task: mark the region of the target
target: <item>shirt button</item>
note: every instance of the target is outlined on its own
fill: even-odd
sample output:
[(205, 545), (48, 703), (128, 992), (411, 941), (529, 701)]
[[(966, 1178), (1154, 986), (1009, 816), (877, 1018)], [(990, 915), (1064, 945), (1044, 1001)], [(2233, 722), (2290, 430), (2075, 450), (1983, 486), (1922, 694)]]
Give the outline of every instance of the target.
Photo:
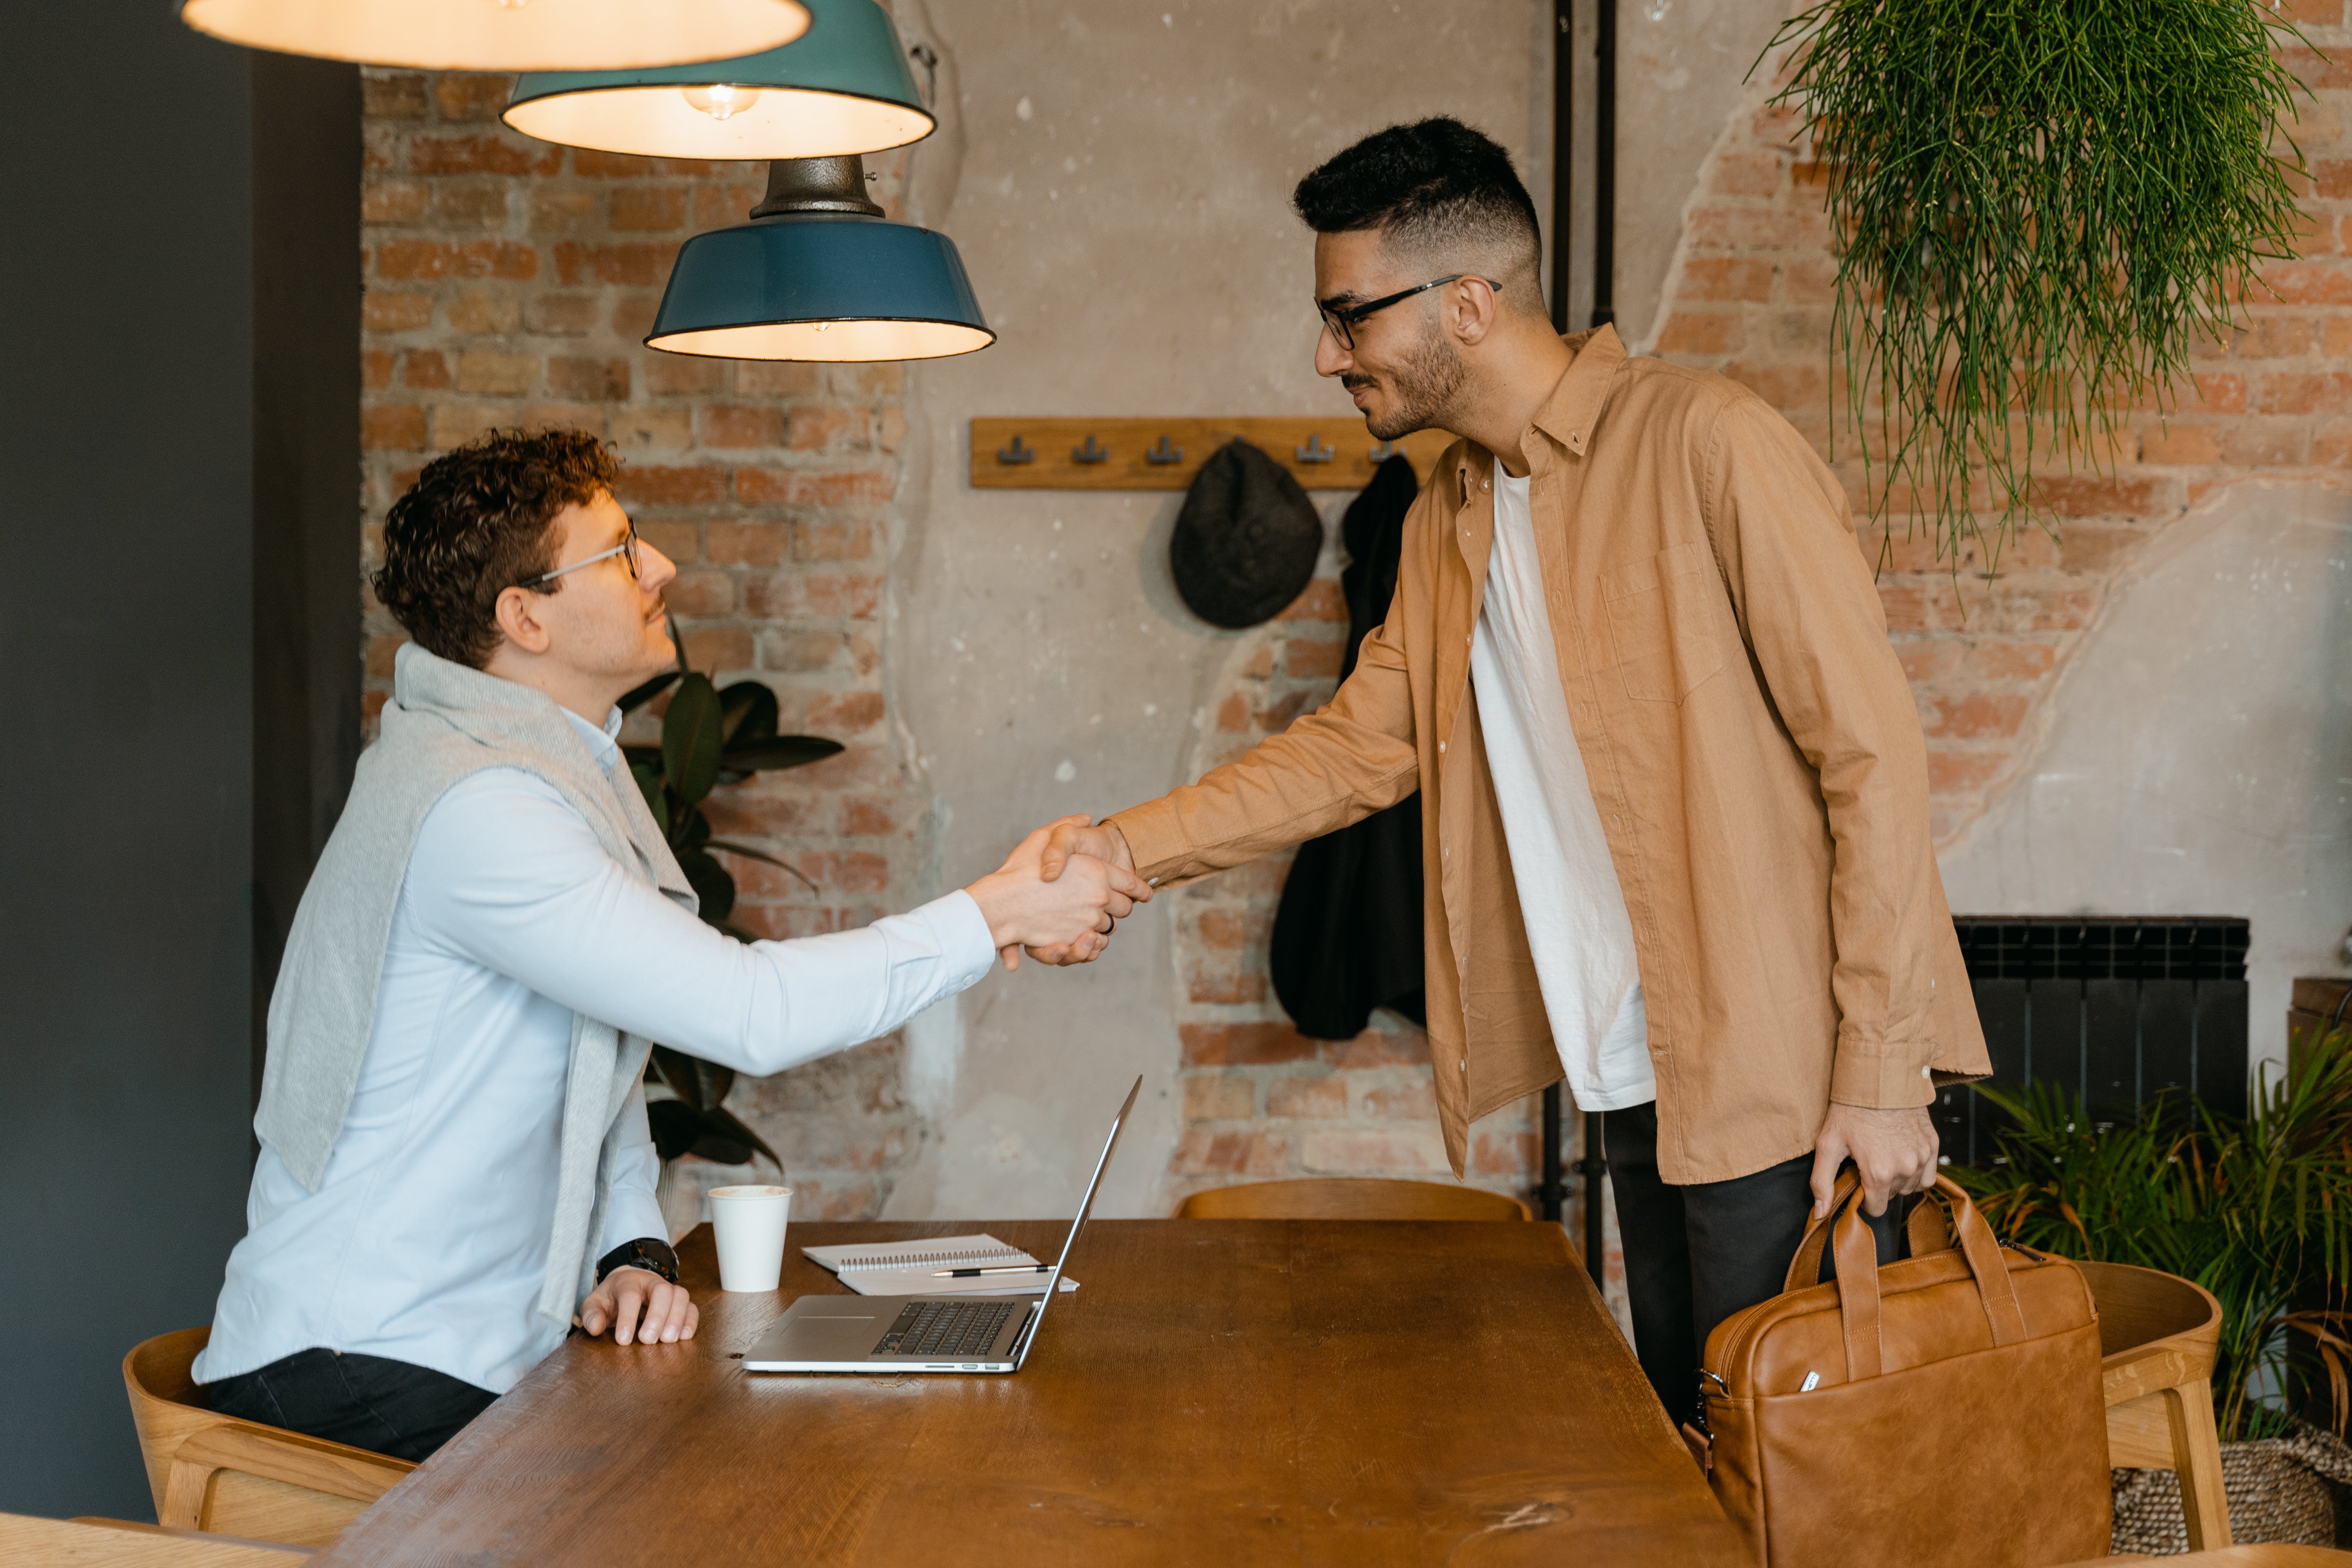
[(1922, 1070), (1922, 1075), (1923, 1079), (1931, 1079), (1931, 1070), (1929, 1066), (1923, 1066)]
[(1460, 1070), (1466, 1075), (1467, 1068), (1466, 1058), (1461, 1059), (1460, 1064)]

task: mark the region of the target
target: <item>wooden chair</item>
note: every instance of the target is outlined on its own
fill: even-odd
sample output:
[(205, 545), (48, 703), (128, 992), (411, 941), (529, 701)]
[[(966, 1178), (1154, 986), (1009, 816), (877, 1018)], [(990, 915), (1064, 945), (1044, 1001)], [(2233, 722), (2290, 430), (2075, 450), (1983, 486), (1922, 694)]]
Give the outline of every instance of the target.
[(1222, 1187), (1197, 1192), (1180, 1204), (1174, 1217), (1191, 1219), (1337, 1219), (1367, 1220), (1525, 1221), (1532, 1218), (1528, 1205), (1519, 1199), (1478, 1189), (1444, 1184), (1388, 1179), (1297, 1179)]
[(131, 1521), (94, 1519), (68, 1521), (0, 1513), (0, 1561), (15, 1568), (299, 1568), (310, 1555), (304, 1548), (162, 1528)]
[(214, 1413), (188, 1369), (209, 1338), (208, 1325), (146, 1341), (126, 1354), (122, 1373), (161, 1525), (305, 1546), (326, 1546), (358, 1514), (415, 1468), (415, 1464), (376, 1453)]
[(2097, 1306), (2103, 1352), (2102, 1369), (2111, 1464), (2118, 1467), (2168, 1468), (2178, 1472), (2190, 1552), (2232, 1545), (2210, 1384), (2221, 1321), (2220, 1304), (2210, 1293), (2189, 1280), (2154, 1270), (2118, 1264), (2079, 1263)]

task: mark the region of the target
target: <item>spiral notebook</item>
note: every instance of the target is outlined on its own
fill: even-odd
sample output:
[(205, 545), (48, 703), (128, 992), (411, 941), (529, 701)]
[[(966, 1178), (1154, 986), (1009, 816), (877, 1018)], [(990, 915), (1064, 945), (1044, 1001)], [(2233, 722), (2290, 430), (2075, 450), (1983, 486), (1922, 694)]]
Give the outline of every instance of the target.
[[(804, 1257), (836, 1274), (854, 1291), (866, 1296), (955, 1295), (1039, 1295), (1044, 1290), (1044, 1275), (993, 1274), (962, 1279), (942, 1278), (935, 1271), (956, 1268), (1038, 1265), (1039, 1259), (985, 1233), (893, 1243), (803, 1247)], [(1064, 1292), (1077, 1289), (1076, 1282), (1065, 1275), (1061, 1280)]]

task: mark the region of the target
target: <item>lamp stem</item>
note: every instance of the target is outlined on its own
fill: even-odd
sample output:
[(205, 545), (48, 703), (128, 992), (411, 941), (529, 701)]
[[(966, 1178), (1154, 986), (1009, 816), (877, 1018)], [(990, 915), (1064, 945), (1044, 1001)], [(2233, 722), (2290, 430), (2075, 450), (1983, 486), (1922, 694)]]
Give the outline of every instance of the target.
[(838, 212), (881, 217), (884, 209), (866, 196), (862, 157), (854, 155), (772, 161), (768, 186), (762, 201), (748, 216), (754, 221), (801, 213)]

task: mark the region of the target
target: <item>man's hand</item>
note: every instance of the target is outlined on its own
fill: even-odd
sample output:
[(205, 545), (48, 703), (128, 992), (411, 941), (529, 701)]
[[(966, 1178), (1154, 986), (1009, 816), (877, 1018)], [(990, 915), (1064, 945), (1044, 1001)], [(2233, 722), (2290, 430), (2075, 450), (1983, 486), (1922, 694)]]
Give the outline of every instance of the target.
[(1041, 876), (1042, 857), (1051, 836), (1059, 830), (1086, 828), (1092, 819), (1083, 816), (1063, 818), (1029, 835), (999, 870), (966, 889), (979, 904), (1008, 971), (1016, 967), (1024, 948), (1056, 963), (1088, 963), (1106, 948), (1116, 921), (1130, 912), (1135, 903), (1150, 900), (1153, 891), (1131, 871), (1085, 853), (1065, 858), (1053, 879)]
[(580, 1317), (582, 1329), (592, 1337), (603, 1334), (609, 1324), (615, 1344), (669, 1342), (693, 1339), (698, 1323), (698, 1310), (685, 1288), (669, 1283), (652, 1270), (633, 1266), (613, 1268), (582, 1306)]
[(1890, 1196), (1922, 1192), (1934, 1185), (1937, 1171), (1938, 1139), (1927, 1108), (1877, 1110), (1832, 1103), (1818, 1136), (1811, 1181), (1816, 1219), (1827, 1214), (1840, 1168), (1848, 1156), (1854, 1160), (1860, 1175), (1866, 1213), (1874, 1217), (1885, 1214)]
[(1076, 856), (1087, 855), (1108, 863), (1131, 875), (1136, 871), (1132, 855), (1120, 829), (1109, 821), (1096, 826), (1088, 816), (1064, 817), (1048, 826), (1048, 836), (1041, 858), (1040, 874), (1048, 882), (1057, 879), (1066, 865)]
[[(1090, 816), (1066, 817), (1049, 826), (1049, 835), (1041, 859), (1040, 874), (1046, 882), (1056, 881), (1069, 863), (1086, 857), (1103, 861), (1134, 879), (1134, 863), (1129, 846), (1115, 823), (1093, 825)], [(1087, 952), (1072, 945), (1029, 946), (1028, 954), (1039, 962), (1060, 967), (1092, 961), (1101, 951)]]

